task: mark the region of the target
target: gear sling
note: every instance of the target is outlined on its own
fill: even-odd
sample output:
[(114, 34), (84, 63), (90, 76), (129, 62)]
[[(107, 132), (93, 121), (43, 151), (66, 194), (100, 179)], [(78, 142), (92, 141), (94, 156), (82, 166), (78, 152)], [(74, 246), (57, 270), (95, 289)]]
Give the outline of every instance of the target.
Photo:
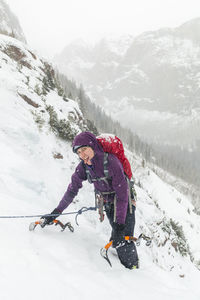
[[(100, 192), (95, 189), (95, 207), (97, 207), (99, 211), (100, 219), (101, 223), (104, 219), (104, 215), (103, 210), (104, 206), (106, 203), (104, 197), (105, 195), (109, 195), (114, 194), (114, 213), (113, 222), (116, 222), (116, 193), (115, 191), (105, 192)], [(91, 173), (90, 175), (89, 167), (83, 163), (89, 183), (93, 183), (97, 181), (101, 181), (103, 180), (107, 185), (110, 178), (111, 179), (109, 176), (108, 167), (108, 157), (109, 153), (105, 152), (104, 153), (104, 177), (101, 177), (91, 178)], [(134, 188), (134, 182), (130, 180), (125, 172), (124, 172), (128, 184), (129, 196), (129, 206), (130, 214), (132, 214), (132, 200), (135, 200), (136, 194)]]

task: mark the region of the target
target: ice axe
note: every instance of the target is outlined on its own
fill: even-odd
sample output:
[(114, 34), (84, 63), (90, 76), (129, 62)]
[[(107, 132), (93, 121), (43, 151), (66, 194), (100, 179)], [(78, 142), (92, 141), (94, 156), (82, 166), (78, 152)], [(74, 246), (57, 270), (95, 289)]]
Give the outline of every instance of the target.
[[(53, 220), (51, 224), (48, 225), (53, 225), (54, 223), (57, 227), (58, 224), (62, 229), (61, 231), (63, 232), (66, 228), (67, 226), (68, 228), (71, 232), (74, 232), (74, 229), (70, 222), (68, 222), (65, 224), (64, 225), (61, 221), (54, 219), (56, 220)], [(30, 231), (32, 231), (37, 227), (35, 226), (40, 225), (43, 229), (45, 220), (43, 219), (30, 223), (29, 228)]]

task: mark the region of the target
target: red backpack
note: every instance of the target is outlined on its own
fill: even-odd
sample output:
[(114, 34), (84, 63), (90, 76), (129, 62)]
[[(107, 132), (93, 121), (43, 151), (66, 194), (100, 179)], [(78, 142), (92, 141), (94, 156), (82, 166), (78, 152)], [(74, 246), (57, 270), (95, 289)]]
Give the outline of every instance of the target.
[(101, 135), (96, 137), (98, 141), (101, 145), (103, 148), (104, 152), (111, 153), (115, 155), (120, 161), (121, 162), (125, 173), (131, 181), (132, 174), (131, 167), (129, 162), (125, 155), (124, 150), (124, 148), (122, 142), (118, 137), (111, 134), (101, 134)]

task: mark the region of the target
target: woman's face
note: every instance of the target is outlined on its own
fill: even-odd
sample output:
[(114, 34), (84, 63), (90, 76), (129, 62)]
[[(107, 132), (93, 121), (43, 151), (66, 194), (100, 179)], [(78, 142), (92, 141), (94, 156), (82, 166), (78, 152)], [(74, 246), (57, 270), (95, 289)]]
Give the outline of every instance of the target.
[(80, 159), (84, 161), (85, 164), (92, 165), (91, 160), (94, 156), (94, 152), (92, 148), (88, 146), (86, 146), (79, 148), (77, 151), (77, 153)]

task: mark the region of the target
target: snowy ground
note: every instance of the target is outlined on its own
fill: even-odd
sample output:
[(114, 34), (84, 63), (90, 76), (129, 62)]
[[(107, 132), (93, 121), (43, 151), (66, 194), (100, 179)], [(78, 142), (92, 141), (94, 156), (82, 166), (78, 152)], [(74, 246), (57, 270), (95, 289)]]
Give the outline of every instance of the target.
[[(108, 242), (110, 235), (110, 229), (106, 219), (101, 225), (98, 220), (98, 214), (94, 212), (89, 212), (79, 216), (79, 227), (75, 224), (74, 215), (59, 217), (64, 223), (70, 221), (75, 229), (74, 233), (67, 231), (61, 233), (59, 228), (54, 226), (46, 226), (43, 230), (38, 226), (33, 233), (28, 230), (29, 224), (39, 218), (21, 219), (6, 219), (0, 218), (0, 235), (1, 239), (0, 256), (0, 299), (5, 300), (46, 299), (50, 300), (83, 299), (128, 299), (196, 300), (200, 300), (200, 273), (188, 257), (182, 257), (171, 245), (170, 239), (163, 246), (159, 245), (159, 240), (164, 240), (166, 236), (157, 224), (164, 218), (172, 218), (178, 221), (183, 227), (191, 249), (196, 261), (200, 260), (200, 247), (199, 242), (200, 226), (199, 217), (192, 212), (192, 207), (185, 197), (159, 179), (153, 172), (140, 167), (140, 161), (133, 160), (137, 184), (140, 180), (141, 187), (137, 186), (138, 199), (136, 215), (137, 221), (135, 235), (138, 236), (143, 231), (153, 238), (152, 246), (148, 248), (143, 243), (138, 249), (140, 260), (140, 270), (131, 270), (124, 269), (111, 249), (109, 255), (114, 267), (110, 268), (106, 261), (101, 257), (99, 251)], [(46, 120), (41, 131), (35, 122), (29, 105), (17, 96), (16, 92), (24, 72), (18, 74), (13, 66), (5, 65), (0, 71), (0, 155), (1, 159), (0, 178), (0, 215), (29, 215), (50, 213), (57, 205), (65, 191), (75, 166), (78, 161), (76, 156), (72, 153), (70, 144), (59, 140), (50, 130)], [(92, 206), (94, 202), (93, 187), (86, 182), (76, 201), (65, 212), (74, 211), (84, 206)], [(59, 112), (59, 105), (72, 105), (62, 101), (54, 96), (56, 100), (55, 106)], [(59, 160), (53, 157), (54, 152), (63, 154), (64, 158)], [(52, 92), (45, 100), (52, 103)], [(32, 98), (39, 101), (33, 93)], [(20, 87), (25, 90), (25, 85)]]
[(81, 227), (72, 234), (67, 232), (61, 233), (52, 228), (48, 228), (42, 231), (38, 228), (33, 234), (27, 231), (28, 221), (18, 221), (14, 222), (6, 221), (1, 228), (1, 237), (2, 242), (1, 251), (1, 273), (0, 294), (2, 299), (43, 299), (44, 297), (50, 299), (94, 299), (109, 299), (113, 297), (116, 299), (123, 299), (127, 296), (139, 299), (190, 299), (195, 300), (199, 299), (199, 290), (197, 290), (199, 279), (196, 272), (192, 269), (186, 278), (181, 278), (162, 270), (149, 261), (149, 257), (143, 257), (143, 262), (140, 270), (130, 271), (123, 268), (119, 263), (116, 257), (110, 255), (113, 263), (112, 269), (103, 261), (99, 254), (99, 249), (105, 241), (101, 236), (98, 231), (94, 229), (84, 220), (81, 221)]
[[(41, 299), (45, 298), (52, 299), (57, 298), (65, 300), (67, 296), (71, 299), (108, 299), (112, 296), (116, 299), (123, 299), (131, 294), (138, 299), (188, 299), (197, 300), (200, 296), (200, 290), (198, 286), (200, 275), (199, 271), (187, 260), (180, 259), (183, 268), (182, 273), (179, 268), (174, 272), (167, 271), (168, 265), (162, 262), (163, 268), (153, 262), (152, 250), (148, 249), (142, 244), (138, 250), (140, 258), (141, 269), (133, 271), (126, 270), (110, 250), (110, 258), (113, 264), (112, 269), (99, 254), (100, 248), (106, 244), (109, 238), (109, 226), (106, 220), (102, 225), (98, 221), (98, 215), (94, 212), (89, 212), (79, 217), (79, 227), (75, 226), (74, 216), (64, 216), (59, 219), (64, 222), (70, 221), (76, 229), (74, 233), (67, 231), (61, 233), (59, 227), (51, 226), (42, 229), (38, 226), (33, 233), (28, 230), (29, 223), (37, 219), (0, 219), (0, 234), (1, 238), (0, 259), (0, 293), (1, 299), (7, 300), (16, 299)], [(0, 134), (1, 142), (1, 167), (0, 174), (1, 196), (2, 200), (0, 205), (1, 215), (27, 215), (48, 213), (57, 205), (65, 190), (77, 159), (71, 151), (71, 147), (55, 138), (52, 134), (41, 133), (31, 119), (25, 119), (23, 124), (20, 118), (12, 118), (11, 124), (15, 124), (14, 128), (9, 127), (4, 112), (4, 118), (1, 114), (1, 119), (5, 122)], [(148, 197), (144, 190), (138, 188), (138, 194), (143, 200), (138, 202), (137, 218), (138, 217), (136, 234), (140, 234), (140, 226), (144, 226), (143, 222), (153, 222), (154, 206), (144, 202)], [(67, 211), (74, 211), (85, 205), (92, 206), (94, 200), (92, 187), (86, 182), (82, 193), (77, 197), (78, 202), (70, 206)], [(56, 150), (64, 155), (64, 160), (55, 160), (52, 154)], [(167, 256), (167, 251), (162, 249), (161, 253)], [(144, 210), (149, 210), (149, 216)], [(27, 129), (25, 120), (29, 125)], [(144, 214), (144, 220), (140, 214)]]

